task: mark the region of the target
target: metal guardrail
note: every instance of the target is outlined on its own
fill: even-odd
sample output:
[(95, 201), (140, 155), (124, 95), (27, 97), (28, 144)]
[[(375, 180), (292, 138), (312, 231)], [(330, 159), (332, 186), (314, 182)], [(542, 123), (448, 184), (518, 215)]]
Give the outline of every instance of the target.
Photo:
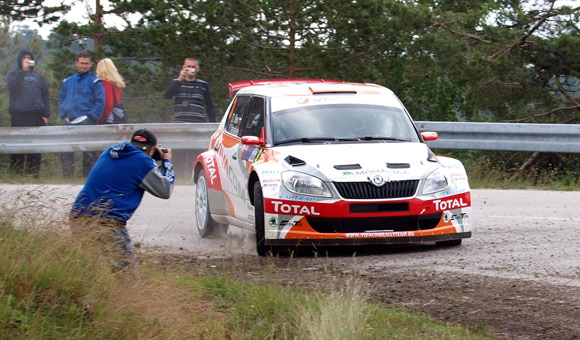
[(458, 122), (424, 122), (418, 121), (416, 124), (420, 131), (436, 131), (439, 135), (439, 140), (427, 143), (433, 148), (484, 150), (548, 152), (567, 153), (580, 153), (580, 124), (541, 124)]
[(147, 124), (137, 124), (65, 126), (19, 127), (6, 127), (0, 128), (0, 153), (54, 153), (76, 151), (101, 151), (109, 146), (124, 140), (129, 140), (134, 131), (141, 129), (149, 129), (157, 136), (159, 144), (176, 149), (191, 149), (200, 150), (207, 149), (211, 135), (218, 127), (218, 123), (149, 123)]
[[(205, 150), (208, 146), (211, 134), (217, 129), (219, 123), (151, 123), (145, 124), (104, 125), (92, 126), (55, 126), (14, 128), (0, 127), (0, 154), (19, 153), (53, 153), (75, 151), (98, 151), (123, 140), (128, 140), (136, 129), (147, 128), (155, 133), (161, 145), (175, 149)], [(431, 148), (486, 150), (555, 152), (568, 153), (580, 153), (580, 124), (531, 124), (452, 122), (435, 122), (419, 121), (415, 123), (421, 131), (435, 131), (439, 133), (439, 140), (427, 143)]]

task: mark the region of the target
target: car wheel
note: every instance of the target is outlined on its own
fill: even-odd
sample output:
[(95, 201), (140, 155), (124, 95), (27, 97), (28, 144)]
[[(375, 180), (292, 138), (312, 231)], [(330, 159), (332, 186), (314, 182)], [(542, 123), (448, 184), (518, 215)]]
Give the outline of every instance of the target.
[(195, 207), (194, 207), (198, 231), (202, 238), (213, 236), (220, 236), (226, 234), (229, 226), (215, 222), (211, 217), (210, 210), (207, 181), (204, 172), (200, 172), (197, 182), (195, 198)]
[(462, 242), (462, 239), (458, 239), (456, 240), (442, 241), (436, 242), (437, 247), (438, 246), (445, 247), (451, 247), (460, 246)]
[(268, 249), (265, 244), (264, 204), (262, 188), (260, 183), (256, 182), (254, 185), (254, 208), (255, 224), (256, 246), (257, 251), (258, 255), (262, 256), (266, 256), (268, 252)]

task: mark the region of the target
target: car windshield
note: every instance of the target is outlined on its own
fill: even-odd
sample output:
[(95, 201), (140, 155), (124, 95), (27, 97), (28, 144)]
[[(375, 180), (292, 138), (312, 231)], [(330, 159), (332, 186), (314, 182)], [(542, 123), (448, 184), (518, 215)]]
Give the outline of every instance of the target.
[(420, 142), (417, 133), (407, 115), (402, 109), (388, 106), (357, 104), (334, 104), (330, 105), (319, 105), (305, 106), (272, 112), (271, 123), (275, 145), (294, 143), (303, 143), (355, 141), (399, 141)]

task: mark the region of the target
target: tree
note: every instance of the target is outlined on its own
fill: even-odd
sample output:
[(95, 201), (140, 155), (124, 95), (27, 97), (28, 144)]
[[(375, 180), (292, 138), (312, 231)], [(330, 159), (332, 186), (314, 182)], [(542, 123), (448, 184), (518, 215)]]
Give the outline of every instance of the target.
[[(330, 0), (254, 0), (202, 1), (110, 0), (111, 8), (97, 12), (94, 23), (84, 26), (63, 22), (57, 30), (64, 38), (88, 41), (98, 38), (102, 45), (96, 52), (124, 62), (125, 75), (135, 86), (146, 85), (138, 91), (162, 91), (187, 56), (196, 56), (202, 59), (202, 78), (211, 84), (222, 111), (227, 103), (225, 95), (228, 82), (247, 79), (270, 78), (329, 78), (378, 83), (392, 88), (404, 101), (416, 119), (443, 120), (537, 120), (568, 121), (577, 119), (577, 107), (564, 92), (565, 86), (558, 87), (558, 80), (577, 76), (580, 48), (578, 26), (580, 8), (556, 7), (554, 1), (538, 2), (536, 6), (513, 0), (483, 0), (465, 1), (443, 0), (360, 0), (356, 1)], [(123, 29), (105, 27), (98, 18), (112, 14), (127, 20)], [(128, 21), (129, 15), (140, 13), (138, 22)]]
[(43, 6), (44, 0), (3, 0), (0, 4), (0, 17), (8, 18), (12, 21), (21, 21), (27, 19), (38, 19), (42, 24), (56, 21), (60, 18), (60, 14), (69, 9), (69, 6), (64, 5), (64, 2), (57, 6)]

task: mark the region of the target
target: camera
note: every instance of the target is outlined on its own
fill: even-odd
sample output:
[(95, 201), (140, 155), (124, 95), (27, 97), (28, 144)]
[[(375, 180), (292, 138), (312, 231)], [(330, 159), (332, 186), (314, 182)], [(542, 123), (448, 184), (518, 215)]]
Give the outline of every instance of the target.
[(188, 74), (192, 75), (196, 73), (196, 69), (188, 69)]
[(28, 60), (28, 65), (31, 71), (32, 70), (33, 70), (35, 65), (35, 61), (33, 60)]
[[(157, 161), (161, 161), (163, 158), (163, 154), (168, 153), (168, 149), (164, 148), (160, 148), (158, 149), (155, 149), (155, 151), (152, 157), (153, 159)], [(161, 150), (161, 152), (160, 154), (159, 149)]]

